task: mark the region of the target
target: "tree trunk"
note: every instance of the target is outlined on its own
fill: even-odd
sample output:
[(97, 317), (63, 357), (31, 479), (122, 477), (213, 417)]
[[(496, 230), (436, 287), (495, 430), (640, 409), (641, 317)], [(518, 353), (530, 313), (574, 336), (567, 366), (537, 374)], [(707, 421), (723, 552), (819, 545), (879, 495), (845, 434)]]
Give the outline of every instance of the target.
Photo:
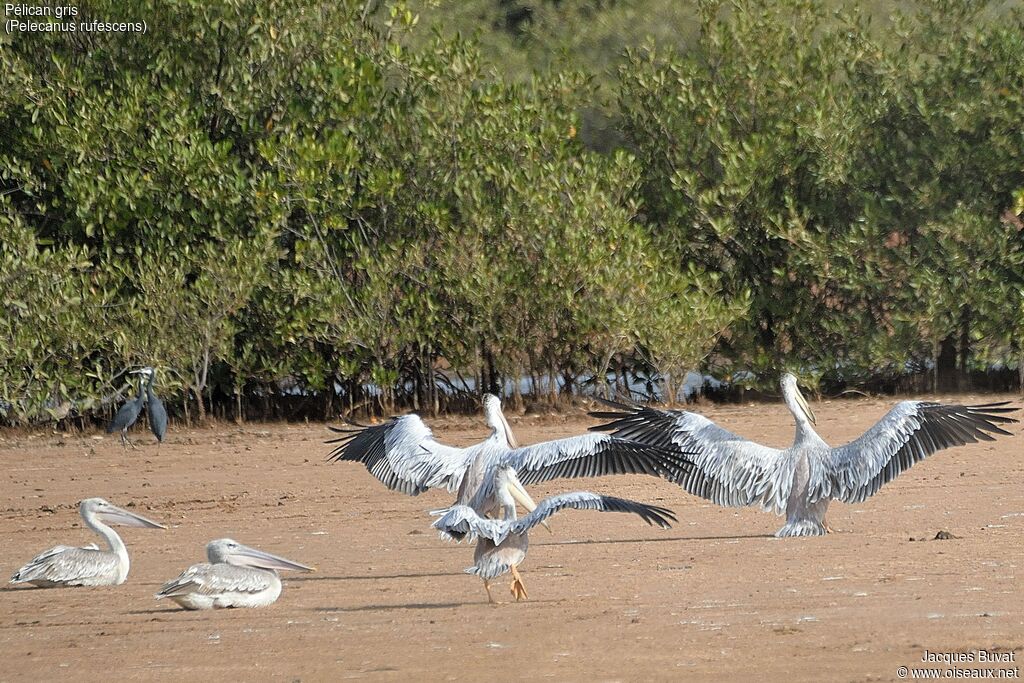
[(957, 387), (957, 340), (955, 335), (949, 335), (941, 342), (936, 360), (937, 391), (955, 391)]
[(486, 391), (500, 397), (499, 378), (493, 354), (489, 347), (484, 346), (483, 353), (486, 371)]
[(197, 422), (201, 425), (206, 423), (206, 408), (203, 399), (202, 388), (195, 386), (193, 388), (193, 392), (196, 398), (197, 406)]
[(521, 411), (523, 408), (523, 399), (520, 384), (520, 379), (523, 373), (519, 365), (516, 365), (516, 374), (513, 378), (513, 406), (516, 411)]
[(575, 377), (570, 370), (563, 370), (562, 373), (563, 382), (562, 389), (560, 393), (571, 397), (573, 394), (573, 388), (575, 381)]
[(333, 408), (335, 393), (335, 381), (333, 375), (332, 375), (327, 378), (326, 394), (325, 397), (324, 414), (323, 418), (326, 422), (332, 419), (334, 410)]
[(549, 366), (548, 379), (548, 401), (551, 406), (555, 406), (557, 403), (558, 392), (557, 391), (557, 375), (554, 366)]
[(959, 374), (957, 386), (957, 390), (969, 390), (971, 387), (969, 370), (968, 366), (971, 348), (970, 331), (970, 326), (972, 314), (971, 310), (969, 306), (965, 306), (962, 311), (960, 325), (959, 356)]

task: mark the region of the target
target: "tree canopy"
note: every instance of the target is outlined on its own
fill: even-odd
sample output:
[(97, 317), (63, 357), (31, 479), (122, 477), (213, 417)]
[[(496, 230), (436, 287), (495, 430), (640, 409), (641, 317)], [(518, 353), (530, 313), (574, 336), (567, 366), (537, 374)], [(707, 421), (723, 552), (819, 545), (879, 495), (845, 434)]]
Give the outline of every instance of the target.
[(768, 376), (786, 367), (833, 385), (895, 382), (909, 376), (941, 388), (1000, 367), (1024, 373), (1024, 128), (1024, 17), (1013, 5), (947, 0), (900, 4), (897, 12), (812, 0), (513, 2), (416, 3), (255, 0), (98, 0), (82, 6), (83, 18), (145, 18), (148, 33), (51, 32), (13, 35), (0, 57), (0, 424), (105, 415), (129, 390), (127, 370), (153, 364), (172, 409), (180, 412), (330, 416), (341, 410), (443, 409), (485, 390), (553, 399), (557, 392), (610, 391), (648, 385), (663, 399), (680, 401), (687, 371)]

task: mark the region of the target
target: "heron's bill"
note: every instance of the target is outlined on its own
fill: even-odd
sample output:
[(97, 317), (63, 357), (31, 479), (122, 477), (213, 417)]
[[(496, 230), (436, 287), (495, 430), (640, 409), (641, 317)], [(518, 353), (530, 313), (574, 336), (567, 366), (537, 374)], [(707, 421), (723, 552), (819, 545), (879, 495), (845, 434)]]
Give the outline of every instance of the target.
[[(536, 509), (537, 505), (523, 487), (514, 471), (510, 470), (509, 474), (507, 487), (510, 494), (516, 502), (517, 502), (529, 512), (532, 512)], [(540, 523), (551, 533), (551, 528), (545, 520)]]

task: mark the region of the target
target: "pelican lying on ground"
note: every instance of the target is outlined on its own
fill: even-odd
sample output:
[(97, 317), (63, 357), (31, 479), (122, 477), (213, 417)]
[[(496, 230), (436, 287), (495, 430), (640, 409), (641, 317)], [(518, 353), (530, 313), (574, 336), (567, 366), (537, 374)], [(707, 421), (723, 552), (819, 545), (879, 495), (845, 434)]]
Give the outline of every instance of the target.
[[(475, 501), (476, 506), (462, 503), (462, 495), (459, 503), (447, 509), (430, 512), (439, 517), (433, 524), (443, 538), (460, 541), (467, 537), (478, 539), (474, 555), (475, 566), (466, 569), (467, 573), (476, 574), (483, 579), (489, 602), (495, 602), (489, 586), (493, 579), (510, 572), (513, 577), (511, 592), (517, 601), (528, 597), (517, 567), (525, 558), (529, 543), (528, 531), (560, 510), (568, 508), (597, 510), (604, 512), (626, 512), (639, 515), (646, 522), (667, 529), (676, 518), (670, 510), (613, 497), (582, 491), (558, 495), (542, 500), (527, 516), (516, 519), (515, 501), (526, 493), (520, 489), (516, 494), (517, 485), (513, 470), (505, 468), (498, 472), (493, 493)], [(494, 501), (499, 507), (503, 518), (493, 519), (483, 516), (492, 511), (483, 507), (481, 500)]]
[(1011, 434), (997, 425), (1018, 422), (1002, 414), (1017, 410), (1005, 402), (968, 406), (919, 401), (902, 401), (861, 437), (842, 447), (829, 447), (812, 428), (815, 417), (798, 387), (796, 377), (787, 373), (781, 379), (783, 399), (796, 420), (795, 445), (782, 451), (751, 442), (721, 428), (703, 416), (685, 411), (665, 410), (607, 402), (618, 412), (594, 411), (590, 415), (612, 421), (591, 429), (669, 449), (677, 448), (694, 461), (694, 467), (674, 480), (689, 492), (724, 506), (758, 506), (788, 517), (776, 537), (821, 535), (829, 531), (824, 519), (830, 500), (861, 503), (918, 461), (941, 449), (982, 441), (994, 441), (992, 434)]
[(231, 539), (218, 539), (210, 542), (206, 547), (208, 563), (192, 565), (176, 578), (166, 583), (156, 595), (156, 599), (169, 598), (187, 610), (239, 607), (260, 607), (272, 604), (278, 599), (282, 589), (282, 584), (276, 570), (313, 571), (313, 568), (241, 544)]
[[(562, 477), (572, 478), (634, 473), (665, 477), (678, 476), (690, 467), (686, 451), (677, 447), (665, 450), (605, 435), (585, 434), (519, 448), (503, 415), (498, 398), (489, 394), (484, 397), (484, 414), (493, 433), (485, 441), (466, 448), (456, 448), (439, 443), (419, 417), (412, 414), (396, 417), (381, 425), (351, 429), (329, 428), (344, 435), (326, 443), (341, 443), (328, 456), (329, 461), (347, 460), (360, 462), (390, 489), (415, 496), (430, 488), (442, 488), (452, 492), (459, 490), (464, 476), (470, 465), (479, 459), (481, 470), (500, 467), (509, 469), (519, 487)], [(532, 503), (526, 495), (521, 502), (530, 512)]]
[(42, 552), (12, 576), (10, 583), (29, 583), (39, 587), (86, 586), (118, 585), (124, 582), (129, 572), (130, 563), (125, 545), (115, 531), (105, 524), (164, 529), (163, 525), (116, 506), (101, 498), (90, 498), (80, 502), (79, 511), (87, 527), (104, 538), (108, 546), (108, 550), (101, 550), (94, 544), (85, 547), (57, 546)]

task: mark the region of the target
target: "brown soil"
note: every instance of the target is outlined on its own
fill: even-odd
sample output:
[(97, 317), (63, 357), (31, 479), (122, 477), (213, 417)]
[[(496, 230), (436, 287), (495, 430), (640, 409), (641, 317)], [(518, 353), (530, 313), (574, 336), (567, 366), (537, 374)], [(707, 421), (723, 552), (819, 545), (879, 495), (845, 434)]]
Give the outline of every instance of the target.
[[(837, 532), (826, 537), (778, 540), (770, 537), (783, 520), (760, 510), (718, 508), (656, 478), (628, 477), (551, 482), (532, 491), (537, 499), (559, 491), (586, 489), (669, 506), (681, 519), (670, 532), (651, 528), (632, 516), (573, 511), (552, 518), (553, 534), (535, 531), (523, 574), (530, 600), (489, 607), (480, 579), (461, 573), (471, 563), (472, 547), (439, 541), (425, 513), (451, 501), (444, 491), (413, 498), (387, 491), (358, 464), (325, 462), (324, 426), (251, 425), (193, 430), (173, 427), (161, 448), (138, 426), (139, 450), (126, 453), (110, 435), (0, 434), (1, 572), (8, 576), (37, 552), (56, 543), (83, 544), (94, 540), (77, 518), (76, 501), (99, 495), (169, 524), (169, 530), (123, 529), (132, 559), (131, 576), (122, 587), (42, 590), (15, 588), (0, 591), (0, 680), (336, 679), (586, 679), (615, 680), (701, 678), (868, 681), (897, 679), (897, 666), (919, 664), (925, 651), (1011, 650), (1019, 667), (1024, 656), (1024, 591), (1020, 580), (1024, 540), (1024, 440), (1019, 436), (938, 453), (859, 506), (833, 504), (828, 520)], [(225, 535), (319, 568), (315, 574), (288, 574), (280, 601), (266, 609), (186, 612), (152, 598), (161, 583), (202, 558), (205, 542)], [(768, 444), (786, 446), (792, 438), (792, 418), (781, 404), (770, 404), (700, 408), (726, 428)], [(882, 416), (893, 400), (824, 401), (815, 405), (821, 434), (833, 444), (852, 439)], [(575, 415), (555, 418), (522, 417), (509, 420), (525, 444), (579, 433), (595, 421)], [(463, 446), (486, 436), (480, 418), (434, 421), (438, 439)], [(966, 396), (963, 401), (985, 402), (993, 397)], [(953, 537), (933, 541), (941, 530)]]

